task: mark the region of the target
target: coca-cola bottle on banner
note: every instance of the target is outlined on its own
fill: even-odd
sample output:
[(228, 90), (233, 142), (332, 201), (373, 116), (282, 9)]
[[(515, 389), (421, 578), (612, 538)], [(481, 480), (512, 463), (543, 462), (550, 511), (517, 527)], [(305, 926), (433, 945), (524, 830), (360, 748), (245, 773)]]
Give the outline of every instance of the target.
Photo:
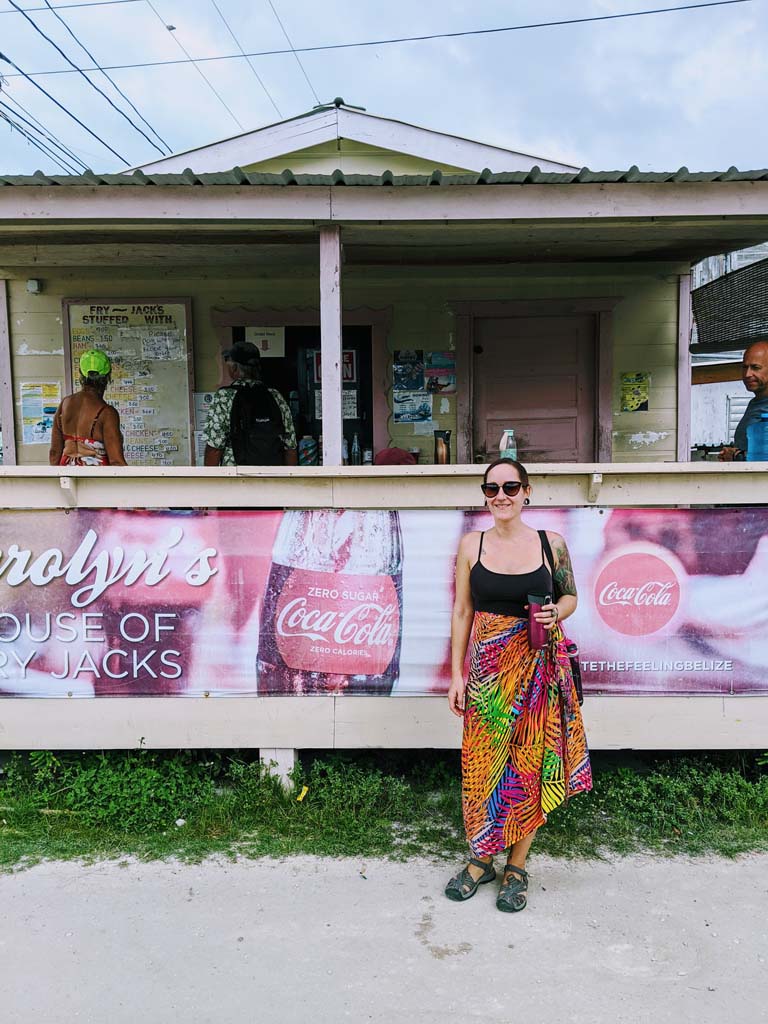
[(257, 686), (259, 695), (313, 695), (330, 693), (389, 695), (399, 675), (402, 621), (402, 550), (399, 516), (396, 511), (315, 510), (307, 511), (285, 511), (274, 545), (272, 565), (262, 608), (257, 665)]

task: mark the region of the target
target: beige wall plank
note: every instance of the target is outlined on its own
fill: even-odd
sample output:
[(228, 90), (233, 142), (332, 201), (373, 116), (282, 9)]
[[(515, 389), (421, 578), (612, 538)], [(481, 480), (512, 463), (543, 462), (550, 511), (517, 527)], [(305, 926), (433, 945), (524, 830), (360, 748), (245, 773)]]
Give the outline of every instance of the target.
[(232, 697), (220, 698), (136, 698), (8, 699), (3, 701), (3, 714), (0, 720), (0, 749), (124, 749), (138, 747), (143, 739), (147, 748), (255, 748), (262, 747), (329, 748), (333, 746), (333, 699), (321, 697), (283, 698)]

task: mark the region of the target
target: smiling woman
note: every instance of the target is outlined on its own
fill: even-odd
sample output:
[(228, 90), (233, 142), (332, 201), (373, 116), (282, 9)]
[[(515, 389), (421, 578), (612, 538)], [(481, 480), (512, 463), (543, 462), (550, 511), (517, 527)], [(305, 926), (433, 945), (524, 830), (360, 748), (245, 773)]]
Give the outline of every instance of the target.
[[(468, 533), (461, 542), (456, 567), (456, 594), (452, 622), (452, 680), (448, 695), (450, 709), (464, 720), (462, 759), (464, 825), (472, 855), (467, 866), (449, 882), (444, 894), (454, 902), (472, 897), (480, 884), (495, 880), (493, 856), (506, 850), (506, 865), (496, 904), (499, 911), (516, 912), (526, 908), (528, 883), (525, 861), (538, 828), (547, 821), (547, 813), (574, 794), (592, 788), (589, 756), (561, 621), (575, 612), (578, 598), (565, 539), (558, 534), (537, 533), (521, 520), (532, 490), (526, 468), (519, 462), (501, 459), (489, 464), (481, 487), (495, 524), (490, 531)], [(469, 678), (464, 682), (464, 663), (471, 634)]]

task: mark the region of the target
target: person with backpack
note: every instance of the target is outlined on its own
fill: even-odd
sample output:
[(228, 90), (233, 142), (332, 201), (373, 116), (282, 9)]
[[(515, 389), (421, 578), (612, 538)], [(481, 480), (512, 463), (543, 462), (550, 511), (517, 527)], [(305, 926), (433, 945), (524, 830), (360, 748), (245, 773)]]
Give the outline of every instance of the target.
[(260, 351), (253, 343), (238, 342), (222, 353), (233, 380), (232, 384), (219, 388), (212, 400), (206, 423), (205, 466), (264, 465), (297, 465), (297, 446), (295, 430), (289, 406), (279, 392), (266, 386), (261, 379)]

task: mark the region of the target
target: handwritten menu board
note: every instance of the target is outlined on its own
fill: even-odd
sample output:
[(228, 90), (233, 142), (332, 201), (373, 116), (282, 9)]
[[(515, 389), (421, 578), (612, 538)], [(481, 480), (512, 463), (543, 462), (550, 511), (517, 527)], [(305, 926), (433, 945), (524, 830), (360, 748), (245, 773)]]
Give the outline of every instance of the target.
[(92, 301), (68, 299), (63, 302), (65, 331), (68, 349), (66, 363), (70, 391), (79, 388), (79, 358), (85, 350), (96, 348), (105, 351), (112, 362), (112, 381), (104, 397), (120, 412), (126, 460), (130, 465), (190, 465), (192, 461), (192, 396), (193, 374), (190, 330), (191, 302), (183, 298), (164, 302), (154, 300), (124, 300), (117, 302), (100, 299)]

